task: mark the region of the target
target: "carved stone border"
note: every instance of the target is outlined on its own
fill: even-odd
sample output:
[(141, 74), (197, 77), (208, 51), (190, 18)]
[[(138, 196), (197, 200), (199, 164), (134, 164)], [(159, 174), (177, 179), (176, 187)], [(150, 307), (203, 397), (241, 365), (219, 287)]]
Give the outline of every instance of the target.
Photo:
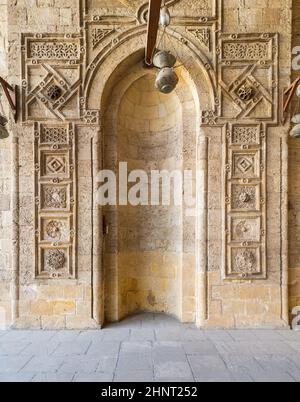
[(229, 280), (267, 279), (266, 262), (266, 164), (266, 124), (249, 124), (235, 123), (226, 125), (223, 131), (224, 154), (223, 161), (225, 167), (223, 179), (224, 206), (223, 211), (223, 252), (225, 257), (223, 261), (223, 279)]
[(76, 238), (77, 228), (76, 205), (76, 139), (75, 128), (73, 124), (48, 124), (34, 123), (35, 187), (35, 268), (36, 278), (45, 279), (59, 279), (76, 278)]

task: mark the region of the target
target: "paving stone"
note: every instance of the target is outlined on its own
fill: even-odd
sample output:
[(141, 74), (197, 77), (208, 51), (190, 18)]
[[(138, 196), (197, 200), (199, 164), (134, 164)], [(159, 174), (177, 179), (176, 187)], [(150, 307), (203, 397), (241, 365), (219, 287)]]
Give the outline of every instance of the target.
[(131, 331), (129, 340), (134, 342), (137, 341), (156, 341), (154, 329), (148, 328), (141, 328), (139, 329), (135, 328), (131, 330)]
[(286, 341), (286, 344), (296, 352), (300, 353), (300, 340), (298, 341)]
[(193, 356), (188, 356), (188, 359), (192, 369), (195, 376), (198, 375), (198, 372), (202, 373), (202, 371), (206, 369), (209, 370), (214, 370), (218, 371), (225, 370), (226, 368), (225, 364), (222, 358), (218, 356), (201, 356), (200, 358), (197, 356), (191, 355)]
[(94, 372), (98, 369), (99, 365), (99, 359), (93, 359), (87, 356), (83, 357), (85, 358), (74, 356), (68, 356), (66, 357), (65, 357), (62, 364), (59, 369), (60, 372), (65, 373), (85, 373), (89, 374)]
[[(14, 356), (1, 356), (0, 359), (0, 374), (13, 373), (17, 373), (21, 370), (31, 361), (33, 357), (31, 356), (16, 356), (12, 355)], [(40, 370), (33, 369), (31, 370), (26, 370), (28, 371), (33, 372), (37, 372)]]
[(6, 341), (1, 339), (0, 342), (0, 356), (3, 355), (11, 355), (9, 356), (17, 355), (21, 354), (30, 344), (29, 340), (25, 341), (19, 341), (21, 342), (13, 341)]
[(229, 370), (222, 370), (218, 369), (214, 370), (208, 369), (200, 369), (202, 370), (197, 370), (194, 374), (196, 382), (226, 382), (234, 382), (234, 378)]
[(153, 370), (144, 370), (132, 371), (128, 372), (128, 371), (117, 370), (115, 374), (114, 381), (115, 382), (153, 382), (154, 378), (153, 377)]
[(194, 381), (193, 374), (188, 362), (172, 362), (168, 362), (160, 363), (154, 365), (154, 369), (155, 381), (164, 382), (170, 382), (168, 381), (177, 382), (190, 382)]
[[(193, 381), (206, 382), (251, 382), (255, 381), (266, 382), (300, 382), (300, 334), (290, 331), (249, 330), (229, 331), (201, 331), (190, 325), (180, 325), (170, 316), (163, 325), (163, 318), (160, 314), (157, 320), (153, 314), (144, 315), (149, 328), (143, 326), (143, 320), (127, 320), (127, 328), (115, 323), (104, 330), (84, 331), (3, 331), (0, 337), (0, 382), (32, 381), (41, 382), (77, 381), (90, 382), (116, 381), (133, 382), (160, 382), (164, 381), (177, 382)], [(155, 339), (155, 332), (159, 333), (163, 339), (169, 334), (174, 333), (173, 337), (160, 341)]]
[(180, 341), (182, 340), (182, 336), (181, 329), (179, 328), (172, 328), (174, 329), (166, 328), (159, 328), (155, 330), (155, 333), (157, 341)]
[(190, 341), (188, 342), (183, 342), (183, 347), (187, 355), (195, 355), (193, 354), (200, 355), (216, 355), (219, 353), (218, 352), (214, 345), (209, 341), (200, 341), (196, 342), (194, 341)]
[(153, 366), (152, 359), (142, 353), (122, 353), (124, 354), (120, 354), (119, 359), (117, 365), (117, 370), (129, 371), (144, 370), (152, 370)]
[(103, 334), (102, 330), (92, 330), (90, 331), (84, 331), (80, 332), (80, 333), (76, 339), (77, 342), (86, 341), (92, 342), (93, 341), (101, 341), (103, 338)]
[(87, 355), (99, 358), (106, 357), (117, 357), (119, 354), (120, 347), (121, 343), (119, 342), (95, 341), (93, 342), (92, 342), (87, 352)]
[(251, 383), (255, 381), (253, 379), (250, 375), (247, 369), (240, 367), (238, 368), (229, 369), (228, 372), (230, 376), (233, 380), (233, 382)]
[(253, 379), (256, 382), (295, 382), (295, 379), (288, 373), (283, 371), (273, 370), (267, 370), (269, 371), (263, 370), (256, 370), (254, 371), (250, 371), (249, 374)]
[(127, 328), (122, 329), (118, 329), (106, 328), (108, 329), (103, 329), (103, 334), (102, 339), (104, 342), (107, 341), (128, 341), (130, 336), (130, 329), (125, 329)]
[(228, 334), (236, 341), (257, 341), (257, 339), (256, 334), (249, 330), (227, 330)]
[(62, 365), (63, 363), (63, 358), (59, 356), (57, 357), (47, 357), (35, 356), (27, 362), (27, 364), (22, 368), (22, 372), (39, 372), (50, 373), (57, 372)]
[(280, 335), (283, 339), (290, 341), (300, 342), (300, 331), (282, 330), (276, 330), (275, 333)]
[(114, 373), (116, 369), (118, 359), (117, 358), (107, 357), (102, 357), (100, 360), (96, 371), (101, 372), (110, 373)]
[(122, 342), (121, 344), (120, 355), (122, 355), (124, 353), (140, 353), (144, 355), (150, 355), (152, 351), (152, 343), (150, 342)]
[(32, 380), (32, 382), (71, 382), (75, 375), (75, 372), (71, 373), (38, 373)]
[(300, 367), (300, 362), (298, 359), (299, 365), (297, 366), (293, 360), (293, 359), (288, 356), (276, 355), (269, 355), (267, 356), (256, 356), (255, 359), (260, 365), (263, 369), (267, 371), (269, 370), (288, 371), (292, 370), (293, 371), (297, 371)]
[(28, 342), (28, 338), (32, 342), (42, 342), (46, 341), (49, 342), (57, 333), (57, 331), (35, 330), (8, 330), (10, 331), (5, 331), (5, 335), (2, 337), (0, 339), (4, 341), (15, 342)]
[(52, 341), (59, 342), (72, 342), (80, 335), (81, 331), (67, 330), (69, 331), (57, 331), (55, 335), (53, 336)]
[(287, 372), (296, 382), (300, 382), (300, 369), (296, 370), (288, 370)]
[(37, 343), (36, 342), (28, 344), (20, 353), (20, 355), (29, 355), (48, 356), (52, 355), (57, 348), (58, 348), (59, 344), (50, 340), (49, 342), (45, 341)]
[(78, 355), (82, 355), (86, 354), (91, 344), (91, 341), (76, 341), (78, 340), (71, 342), (61, 342), (58, 347), (57, 347), (53, 353), (53, 356), (57, 356)]
[[(265, 342), (276, 341), (281, 342), (279, 341), (284, 341), (284, 338), (279, 332), (270, 330), (252, 330), (252, 332), (254, 335), (256, 340), (262, 341)], [(300, 338), (299, 336), (299, 340), (300, 342)]]
[(30, 382), (37, 374), (35, 373), (0, 373), (0, 382)]
[(259, 341), (255, 342), (241, 342), (237, 341), (235, 342), (215, 342), (215, 345), (218, 350), (220, 354), (232, 354), (255, 355), (277, 354), (290, 355), (296, 352), (289, 345), (284, 342), (263, 342)]
[(233, 338), (228, 331), (216, 330), (206, 330), (204, 331), (203, 332), (205, 337), (213, 341), (224, 342), (231, 342), (235, 340)]
[(186, 362), (186, 355), (181, 343), (169, 342), (160, 342), (153, 345), (153, 359), (155, 363), (174, 362)]
[(181, 330), (181, 341), (203, 341), (207, 340), (206, 336), (205, 336), (204, 332), (198, 329), (188, 328), (186, 328)]
[(252, 356), (251, 355), (235, 354), (223, 354), (222, 356), (222, 360), (224, 361), (226, 365), (229, 370), (237, 371), (242, 370), (259, 370), (262, 368), (258, 361)]
[(73, 382), (85, 382), (83, 383), (93, 382), (97, 383), (98, 382), (112, 382), (113, 380), (113, 374), (111, 373), (104, 373), (96, 372), (98, 373), (86, 374), (76, 374), (73, 379)]

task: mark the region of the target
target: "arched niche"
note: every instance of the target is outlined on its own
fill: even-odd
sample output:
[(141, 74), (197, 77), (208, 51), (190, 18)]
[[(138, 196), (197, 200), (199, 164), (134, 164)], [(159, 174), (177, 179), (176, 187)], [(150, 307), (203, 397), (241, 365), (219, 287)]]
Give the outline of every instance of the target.
[[(132, 287), (132, 292), (126, 292), (128, 277), (124, 273), (129, 262), (122, 264), (123, 255), (119, 252), (119, 240), (123, 228), (120, 224), (120, 215), (116, 208), (102, 208), (94, 204), (94, 234), (93, 284), (94, 318), (102, 325), (105, 320), (116, 321), (137, 310), (162, 311), (175, 315), (183, 322), (196, 322), (200, 327), (206, 318), (206, 279), (207, 249), (206, 243), (207, 229), (207, 179), (207, 148), (205, 130), (201, 128), (201, 108), (214, 109), (215, 90), (212, 79), (200, 58), (194, 57), (177, 71), (180, 77), (180, 82), (172, 98), (178, 101), (181, 128), (177, 146), (182, 169), (191, 169), (200, 171), (195, 195), (197, 199), (196, 216), (182, 209), (179, 214), (180, 222), (177, 236), (180, 232), (181, 240), (177, 242), (176, 269), (176, 279), (171, 286), (169, 281), (167, 288), (176, 290), (164, 293), (171, 295), (165, 303), (157, 299), (153, 293), (154, 280), (151, 276), (152, 286), (143, 293), (142, 286)], [(153, 72), (144, 69), (142, 63), (144, 52), (142, 36), (135, 35), (127, 40), (127, 46), (121, 44), (107, 58), (99, 59), (86, 83), (87, 106), (91, 109), (98, 109), (100, 98), (101, 123), (99, 132), (94, 137), (94, 171), (96, 176), (98, 169), (112, 167), (116, 169), (119, 161), (118, 154), (119, 139), (123, 136), (119, 131), (122, 112), (127, 96), (136, 84), (145, 86), (145, 81), (153, 82)], [(99, 223), (105, 214), (110, 228), (110, 236), (103, 236)], [(185, 46), (178, 42), (178, 53), (184, 61), (190, 55)], [(138, 299), (142, 293), (149, 305), (141, 304)], [(94, 191), (96, 196), (99, 185), (95, 183)], [(139, 296), (135, 298), (134, 293), (136, 289)], [(180, 123), (178, 119), (173, 128)], [(130, 154), (126, 156), (130, 159)]]

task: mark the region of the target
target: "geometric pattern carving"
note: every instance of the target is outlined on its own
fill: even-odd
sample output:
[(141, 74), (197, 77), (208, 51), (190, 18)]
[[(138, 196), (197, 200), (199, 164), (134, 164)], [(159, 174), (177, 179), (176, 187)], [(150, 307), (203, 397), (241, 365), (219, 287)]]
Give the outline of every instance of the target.
[(31, 40), (29, 43), (28, 57), (33, 59), (46, 60), (54, 59), (59, 60), (74, 60), (78, 59), (80, 55), (78, 42), (60, 42), (42, 41)]
[(225, 257), (223, 264), (223, 275), (225, 280), (259, 279), (265, 279), (267, 274), (266, 269), (266, 156), (266, 124), (238, 124), (226, 124), (224, 132), (226, 148), (224, 164), (226, 168), (224, 174), (224, 190), (225, 198), (223, 210), (223, 221), (224, 225), (223, 246)]
[(204, 45), (209, 51), (210, 49), (210, 42), (211, 34), (209, 29), (207, 28), (199, 28), (195, 27), (197, 28), (186, 28), (186, 31), (190, 33), (197, 39), (200, 44)]
[(41, 139), (41, 143), (62, 144), (66, 144), (68, 140), (67, 133), (67, 129), (64, 127), (51, 127), (43, 126), (42, 128)]
[(98, 125), (100, 121), (100, 119), (99, 110), (88, 110), (84, 109), (83, 111), (82, 109), (82, 119), (85, 124)]
[(75, 251), (76, 247), (76, 172), (76, 140), (73, 124), (56, 125), (35, 123), (34, 131), (35, 179), (35, 197), (36, 201), (35, 214), (36, 250), (35, 255), (36, 277), (46, 279), (66, 279), (75, 277), (76, 263)]
[(259, 156), (257, 152), (250, 152), (246, 153), (242, 152), (234, 152), (232, 153), (233, 157), (232, 163), (233, 171), (233, 177), (242, 178), (251, 178), (255, 177), (260, 174), (258, 172), (258, 167), (259, 161), (258, 156)]
[(263, 60), (268, 58), (270, 54), (270, 47), (268, 43), (264, 42), (244, 42), (240, 43), (232, 42), (223, 42), (222, 54), (224, 59), (232, 61), (233, 60), (245, 60), (249, 61), (258, 60)]
[(68, 35), (70, 36), (46, 34), (41, 35), (23, 34), (22, 39), (22, 121), (46, 121), (52, 118), (62, 121), (79, 119), (79, 111), (76, 106), (81, 98), (81, 90), (82, 74), (80, 66), (83, 60), (82, 53), (84, 48), (82, 45), (83, 38), (79, 35)]
[(253, 175), (254, 173), (254, 157), (242, 156), (238, 156), (235, 161), (235, 165), (238, 171), (239, 171), (244, 174), (245, 173), (250, 171), (250, 174)]
[(66, 173), (66, 160), (64, 156), (57, 156), (53, 155), (52, 157), (51, 155), (46, 157), (45, 168), (46, 166), (46, 173), (51, 174), (57, 174)]
[(256, 126), (235, 126), (233, 127), (232, 138), (232, 143), (236, 144), (245, 145), (254, 145), (259, 143), (259, 134), (258, 127)]
[(92, 44), (94, 49), (104, 38), (105, 38), (116, 31), (115, 30), (114, 28), (94, 28), (92, 31)]
[(67, 207), (67, 191), (68, 191), (66, 186), (59, 186), (61, 187), (50, 185), (42, 185), (42, 209), (51, 210), (66, 209)]
[(232, 119), (245, 120), (255, 120), (268, 121), (277, 124), (278, 120), (278, 105), (279, 101), (278, 90), (279, 83), (278, 74), (278, 34), (222, 34), (221, 33), (219, 47), (217, 48), (218, 58), (218, 69), (219, 99), (222, 99), (220, 107), (220, 114), (224, 120)]

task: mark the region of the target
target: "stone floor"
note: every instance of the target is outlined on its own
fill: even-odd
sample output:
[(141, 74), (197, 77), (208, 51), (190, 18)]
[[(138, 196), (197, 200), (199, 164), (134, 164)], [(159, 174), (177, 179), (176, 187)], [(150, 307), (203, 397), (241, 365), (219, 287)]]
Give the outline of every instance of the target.
[(141, 381), (172, 382), (245, 382), (300, 382), (300, 332), (273, 330), (211, 330), (201, 331), (189, 325), (184, 325), (169, 317), (162, 315), (140, 314), (108, 327), (101, 331), (0, 331), (0, 382), (8, 381), (43, 382), (47, 381), (86, 382), (137, 382)]

